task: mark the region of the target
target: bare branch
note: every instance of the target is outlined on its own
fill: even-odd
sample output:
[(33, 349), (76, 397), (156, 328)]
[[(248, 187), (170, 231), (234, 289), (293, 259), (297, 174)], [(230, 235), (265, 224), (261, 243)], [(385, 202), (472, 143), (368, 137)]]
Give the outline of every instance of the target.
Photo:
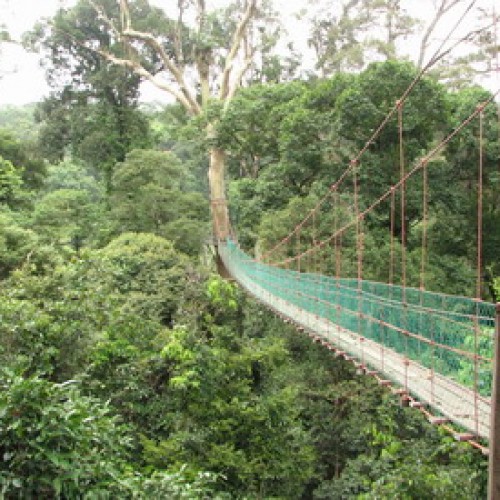
[(180, 90), (184, 97), (183, 101), (187, 101), (189, 103), (188, 110), (197, 114), (201, 113), (201, 109), (195, 98), (195, 94), (190, 91), (184, 79), (184, 75), (182, 71), (171, 59), (160, 42), (151, 34), (137, 31), (132, 29), (129, 29), (123, 32), (123, 36), (129, 38), (142, 41), (151, 47), (160, 57), (165, 66), (174, 78), (179, 86)]
[(200, 28), (202, 24), (206, 14), (206, 5), (205, 0), (199, 0), (197, 1), (198, 15), (199, 20)]
[(184, 4), (185, 0), (178, 0), (178, 16), (176, 28), (175, 33), (174, 44), (174, 48), (178, 64), (179, 64), (182, 69), (184, 66), (184, 56), (182, 44), (182, 32), (184, 21), (183, 22), (184, 8)]
[(233, 83), (227, 93), (226, 100), (224, 104), (225, 109), (228, 106), (230, 101), (233, 97), (238, 88), (241, 86), (241, 81), (245, 73), (247, 72), (251, 65), (256, 51), (255, 47), (249, 51), (245, 60), (243, 64), (239, 70), (235, 78)]
[(119, 39), (123, 40), (131, 49), (130, 39), (139, 40), (143, 42), (153, 49), (160, 57), (165, 67), (171, 74), (179, 86), (180, 92), (176, 91), (172, 94), (173, 88), (168, 85), (166, 89), (164, 82), (153, 75), (137, 62), (130, 60), (128, 64), (125, 64), (126, 59), (121, 59), (119, 63), (117, 58), (111, 54), (105, 56), (101, 53), (106, 59), (120, 65), (130, 67), (138, 74), (148, 79), (157, 87), (170, 93), (178, 98), (182, 96), (179, 100), (186, 108), (190, 113), (199, 114), (202, 110), (197, 102), (195, 93), (189, 89), (185, 81), (183, 71), (171, 59), (160, 42), (150, 33), (140, 32), (132, 29), (129, 5), (127, 0), (120, 0), (120, 9), (122, 28), (121, 34), (113, 23), (94, 0), (88, 0), (90, 4), (96, 12), (106, 23)]
[(246, 30), (255, 12), (257, 0), (249, 0), (244, 14), (240, 22), (235, 31), (233, 38), (232, 45), (226, 58), (225, 66), (221, 76), (220, 95), (220, 99), (224, 100), (228, 98), (230, 83), (230, 77), (233, 67), (234, 61), (238, 52)]
[(125, 31), (131, 28), (130, 11), (128, 3), (128, 0), (120, 0), (120, 12), (121, 16), (122, 30)]
[(66, 31), (52, 27), (71, 40), (76, 44), (85, 49), (97, 54), (107, 61), (111, 63), (128, 69), (151, 82), (156, 87), (170, 94), (184, 106), (188, 112), (195, 114), (199, 113), (198, 109), (192, 108), (190, 103), (183, 94), (173, 87), (144, 68), (139, 62), (129, 59), (120, 58), (103, 49), (91, 47), (82, 42)]
[(452, 9), (461, 3), (462, 0), (441, 0), (438, 7), (434, 1), (435, 11), (434, 15), (426, 29), (422, 38), (420, 46), (418, 62), (417, 64), (418, 68), (422, 67), (425, 56), (425, 54), (429, 44), (429, 39), (436, 27), (439, 21)]
[[(198, 50), (196, 54), (196, 64), (200, 81), (201, 101), (203, 106), (207, 104), (210, 98), (210, 84), (209, 80), (210, 76), (211, 49), (207, 48), (202, 50)], [(197, 12), (198, 30), (199, 38), (202, 39), (205, 30), (206, 16), (206, 5), (205, 0), (197, 0)]]
[(114, 64), (128, 68), (138, 75), (145, 78), (158, 88), (167, 92), (173, 96), (177, 100), (189, 111), (194, 114), (199, 113), (199, 107), (194, 108), (189, 100), (183, 94), (160, 78), (147, 70), (140, 64), (132, 60), (119, 58), (108, 52), (98, 49), (89, 49), (94, 50), (106, 60)]
[(463, 43), (470, 42), (474, 41), (480, 34), (489, 29), (493, 26), (493, 22), (490, 25), (484, 26), (475, 30), (470, 31), (460, 38), (456, 40), (454, 44), (444, 51), (434, 56), (428, 64), (434, 65), (437, 62), (445, 57), (449, 54), (458, 46)]

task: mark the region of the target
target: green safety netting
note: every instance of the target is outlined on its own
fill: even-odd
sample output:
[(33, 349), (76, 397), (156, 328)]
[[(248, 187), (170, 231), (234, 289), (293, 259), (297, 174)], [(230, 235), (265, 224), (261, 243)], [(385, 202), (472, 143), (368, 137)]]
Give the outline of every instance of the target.
[(491, 391), (491, 363), (493, 344), (495, 306), (491, 303), (458, 296), (449, 295), (365, 280), (339, 278), (312, 273), (301, 272), (270, 266), (257, 261), (241, 250), (232, 240), (220, 246), (220, 255), (228, 271), (243, 285), (258, 298), (273, 306), (273, 300), (280, 299), (311, 313), (326, 319), (339, 326), (368, 338), (396, 351), (421, 364), (474, 389), (484, 396), (489, 396)]

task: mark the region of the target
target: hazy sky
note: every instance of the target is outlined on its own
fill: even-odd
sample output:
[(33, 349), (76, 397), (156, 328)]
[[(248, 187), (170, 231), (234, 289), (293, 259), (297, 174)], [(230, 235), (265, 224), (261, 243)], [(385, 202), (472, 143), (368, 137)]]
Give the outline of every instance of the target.
[[(2, 51), (0, 55), (0, 71), (9, 73), (0, 80), (0, 104), (10, 103), (19, 104), (38, 100), (49, 91), (45, 83), (43, 71), (40, 69), (38, 57), (33, 54), (28, 54), (19, 46), (12, 44), (2, 44)], [(23, 33), (31, 28), (40, 17), (53, 15), (58, 7), (71, 5), (75, 0), (0, 0), (1, 22), (7, 25), (9, 31), (14, 38), (19, 38)], [(307, 34), (305, 24), (297, 21), (293, 15), (305, 5), (309, 7), (317, 5), (318, 1), (296, 0), (275, 0), (276, 9), (283, 14), (284, 22), (288, 25), (288, 29), (295, 41), (302, 41), (302, 51), (306, 50), (304, 42)], [(426, 12), (430, 12), (433, 0), (405, 0), (405, 5), (411, 14), (420, 17)], [(161, 99), (163, 94), (146, 86), (144, 93), (146, 100)], [(496, 3), (500, 12), (500, 0), (478, 0), (483, 6), (491, 8)], [(441, 30), (443, 37), (449, 29), (451, 19), (441, 24)], [(406, 52), (410, 52), (416, 41), (407, 41)], [(170, 0), (158, 0), (151, 2), (158, 5), (167, 4)], [(490, 86), (498, 87), (498, 74), (494, 82), (490, 82)], [(210, 0), (208, 4), (224, 2), (226, 0)], [(464, 0), (462, 10), (469, 4), (471, 0)], [(457, 13), (463, 11), (459, 9)]]

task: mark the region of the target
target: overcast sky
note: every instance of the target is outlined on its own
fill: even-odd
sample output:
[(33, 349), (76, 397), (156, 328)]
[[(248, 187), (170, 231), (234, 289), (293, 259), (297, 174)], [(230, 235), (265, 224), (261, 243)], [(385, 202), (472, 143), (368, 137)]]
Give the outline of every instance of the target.
[[(8, 73), (0, 81), (0, 104), (21, 104), (39, 100), (43, 95), (47, 95), (49, 90), (45, 83), (43, 71), (39, 68), (39, 61), (36, 55), (26, 53), (20, 46), (12, 44), (2, 44), (2, 51), (0, 55), (0, 70), (3, 74)], [(59, 7), (72, 5), (75, 0), (0, 0), (1, 22), (7, 25), (9, 32), (14, 38), (18, 38), (33, 26), (39, 18), (53, 15)], [(276, 7), (283, 15), (284, 21), (288, 26), (288, 30), (296, 42), (302, 43), (301, 51), (305, 51), (306, 25), (298, 22), (293, 15), (305, 5), (309, 6), (319, 3), (314, 1), (300, 0), (275, 0)], [(430, 12), (433, 0), (405, 0), (406, 6), (411, 14), (420, 17), (426, 12)], [(146, 100), (162, 99), (163, 95), (160, 91), (156, 92), (150, 87), (146, 87), (143, 93)], [(496, 3), (500, 12), (500, 0), (476, 0), (491, 9)], [(499, 85), (499, 79), (498, 74), (487, 83), (491, 89)], [(449, 18), (448, 23), (442, 23), (441, 30), (444, 37), (453, 21)], [(153, 2), (159, 5), (167, 3), (172, 0), (157, 0)], [(407, 52), (411, 51), (412, 41), (408, 41), (406, 49)], [(224, 2), (226, 0), (211, 0), (207, 4)], [(464, 0), (463, 9), (469, 4), (470, 0)]]

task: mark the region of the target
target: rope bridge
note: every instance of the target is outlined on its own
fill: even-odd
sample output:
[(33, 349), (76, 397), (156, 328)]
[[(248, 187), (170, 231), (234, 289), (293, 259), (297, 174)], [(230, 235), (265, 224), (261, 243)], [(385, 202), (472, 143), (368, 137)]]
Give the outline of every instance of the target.
[[(468, 441), (486, 454), (488, 450), (484, 443), (490, 436), (492, 369), (496, 316), (500, 316), (494, 304), (482, 301), (483, 255), (482, 211), (485, 156), (484, 120), (486, 111), (496, 110), (494, 101), (498, 91), (476, 107), (474, 111), (426, 154), (407, 165), (405, 142), (404, 108), (408, 97), (421, 78), (420, 73), (330, 189), (288, 234), (274, 243), (270, 243), (257, 259), (240, 250), (234, 238), (227, 237), (233, 231), (215, 227), (220, 258), (227, 272), (252, 295), (286, 320), (291, 322), (338, 355), (354, 362), (359, 371), (376, 377), (380, 384), (389, 386), (400, 396), (403, 403), (420, 409), (432, 423), (443, 425), (459, 440)], [(429, 181), (429, 169), (438, 168), (445, 147), (465, 129), (475, 126), (477, 145), (477, 210), (475, 296), (471, 298), (427, 291), (427, 280), (434, 274), (429, 268), (428, 244), (431, 227), (429, 204), (433, 187)], [(397, 124), (399, 178), (372, 199), (362, 190), (370, 187), (370, 180), (363, 176), (363, 157), (386, 126), (395, 120)], [(408, 199), (412, 202), (413, 219), (418, 221), (421, 237), (420, 264), (409, 266), (408, 236), (409, 232)], [(366, 255), (376, 256), (385, 270), (377, 270), (378, 276), (366, 276)], [(381, 242), (369, 234), (376, 221), (386, 221), (386, 242)], [(373, 261), (369, 270), (373, 275)]]
[[(424, 408), (422, 403), (432, 406), (440, 416), (428, 415), (431, 421), (439, 424), (449, 419), (470, 433), (455, 433), (458, 439), (469, 440), (476, 436), (484, 438), (489, 437), (491, 382), (491, 347), (493, 342), (495, 307), (492, 303), (415, 289), (356, 279), (339, 279), (318, 274), (282, 269), (261, 263), (244, 253), (231, 239), (219, 247), (220, 256), (227, 270), (247, 291), (270, 308), (309, 332), (313, 338), (344, 357), (355, 361), (358, 369), (377, 377), (380, 383), (387, 385), (394, 383), (401, 388), (400, 394), (412, 406)], [(480, 355), (474, 350), (476, 333), (480, 329), (480, 349), (490, 355)]]

